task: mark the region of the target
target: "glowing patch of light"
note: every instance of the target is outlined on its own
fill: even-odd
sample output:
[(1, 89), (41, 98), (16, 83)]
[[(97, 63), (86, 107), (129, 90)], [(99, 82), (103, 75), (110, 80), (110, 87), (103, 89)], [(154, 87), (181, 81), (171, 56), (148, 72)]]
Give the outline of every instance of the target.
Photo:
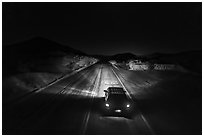
[(104, 82), (105, 85), (118, 85), (119, 84), (118, 81), (114, 81), (106, 80)]
[(122, 111), (120, 110), (116, 110), (114, 111), (120, 113)]
[(109, 107), (109, 104), (108, 103), (104, 104), (107, 106), (105, 107)]
[(93, 91), (79, 89), (72, 87), (70, 88), (66, 88), (66, 90), (70, 90), (71, 91), (66, 93), (68, 94), (82, 96), (97, 96), (97, 93)]

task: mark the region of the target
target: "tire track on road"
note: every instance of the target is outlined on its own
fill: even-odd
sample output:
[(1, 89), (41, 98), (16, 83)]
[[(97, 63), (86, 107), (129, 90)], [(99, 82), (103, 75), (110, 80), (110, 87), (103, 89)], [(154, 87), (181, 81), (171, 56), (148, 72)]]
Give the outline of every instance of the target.
[[(66, 88), (74, 84), (76, 85), (77, 84), (81, 82), (81, 75), (77, 75), (76, 79), (75, 79), (62, 88), (60, 91), (55, 94), (53, 94), (49, 95), (49, 97), (47, 101), (45, 103), (47, 104), (42, 103), (42, 105), (36, 112), (35, 110), (31, 112), (28, 113), (27, 116), (24, 116), (28, 118), (24, 121), (26, 122), (22, 122), (20, 127), (23, 127), (27, 125), (25, 124), (30, 122), (28, 121), (32, 121), (32, 119), (36, 118), (36, 115), (41, 114), (45, 114), (44, 112), (48, 111), (51, 108), (48, 106), (52, 106), (55, 101), (56, 101), (57, 97), (61, 95), (66, 93), (66, 91), (67, 93)], [(83, 72), (87, 75), (88, 75), (92, 72), (90, 71), (86, 71), (88, 72)], [(35, 98), (37, 99), (36, 95)], [(55, 103), (54, 105), (56, 105)]]

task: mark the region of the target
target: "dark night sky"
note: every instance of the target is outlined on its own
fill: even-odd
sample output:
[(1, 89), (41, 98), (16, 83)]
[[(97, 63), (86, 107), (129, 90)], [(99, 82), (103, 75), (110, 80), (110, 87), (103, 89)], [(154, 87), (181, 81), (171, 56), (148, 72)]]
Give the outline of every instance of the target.
[(147, 54), (155, 52), (162, 52), (171, 53), (189, 50), (196, 50), (202, 48), (202, 8), (201, 3), (123, 3), (118, 3), (3, 3), (3, 44), (9, 44), (23, 41), (35, 36), (42, 36), (47, 38), (72, 47), (91, 54), (103, 54), (108, 55), (117, 53), (128, 52), (136, 54)]

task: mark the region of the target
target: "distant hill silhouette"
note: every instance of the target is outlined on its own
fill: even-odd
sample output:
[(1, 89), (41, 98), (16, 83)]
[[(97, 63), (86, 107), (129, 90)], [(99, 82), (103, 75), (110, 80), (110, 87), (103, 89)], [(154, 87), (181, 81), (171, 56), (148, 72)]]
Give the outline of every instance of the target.
[(3, 45), (2, 50), (3, 58), (3, 68), (4, 72), (7, 71), (13, 71), (18, 66), (24, 64), (25, 61), (27, 63), (38, 62), (43, 59), (48, 59), (56, 57), (61, 57), (67, 55), (74, 55), (89, 56), (100, 59), (102, 62), (106, 62), (110, 60), (115, 60), (118, 62), (126, 62), (129, 60), (133, 59), (138, 59), (143, 61), (147, 61), (151, 63), (169, 63), (178, 64), (183, 66), (189, 69), (197, 72), (201, 72), (202, 70), (202, 51), (190, 51), (178, 53), (171, 54), (159, 53), (155, 53), (147, 55), (142, 55), (138, 56), (131, 53), (125, 53), (117, 54), (112, 56), (98, 55), (89, 55), (79, 50), (77, 50), (66, 45), (63, 45), (51, 40), (49, 40), (45, 38), (40, 37), (36, 37), (29, 40), (11, 45)]
[(86, 54), (80, 51), (64, 45), (62, 45), (54, 41), (49, 40), (45, 38), (40, 37), (36, 37), (29, 40), (15, 44), (11, 45), (3, 45), (3, 53), (11, 53), (22, 55), (29, 55), (31, 54), (37, 56), (46, 56), (46, 55), (58, 52), (65, 53), (70, 53), (81, 54), (85, 55)]
[(31, 66), (35, 65), (35, 68), (37, 68), (36, 64), (40, 64), (38, 63), (44, 64), (54, 61), (53, 59), (56, 58), (62, 57), (66, 55), (73, 55), (88, 56), (88, 55), (80, 51), (64, 45), (62, 45), (54, 41), (44, 38), (40, 37), (36, 37), (29, 40), (10, 45), (3, 45), (2, 49), (3, 69), (3, 75), (15, 73), (19, 73), (18, 72), (17, 68), (23, 68), (23, 65), (28, 64)]
[(112, 56), (99, 56), (100, 59), (104, 61), (116, 60), (118, 62), (125, 62), (132, 59), (138, 59), (143, 60), (146, 58), (142, 56), (138, 56), (131, 53), (119, 53), (121, 54), (116, 54)]

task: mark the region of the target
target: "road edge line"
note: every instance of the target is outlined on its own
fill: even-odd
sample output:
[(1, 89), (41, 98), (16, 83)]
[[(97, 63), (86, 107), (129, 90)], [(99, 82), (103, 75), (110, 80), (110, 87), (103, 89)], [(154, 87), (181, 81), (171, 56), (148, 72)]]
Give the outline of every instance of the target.
[(74, 71), (74, 72), (60, 76), (61, 77), (57, 78), (51, 82), (47, 85), (38, 89), (36, 89), (30, 92), (33, 92), (37, 93), (44, 89), (45, 89), (60, 81), (61, 80), (62, 80), (71, 76), (87, 68), (92, 66), (98, 62), (95, 63), (90, 65), (86, 67), (82, 68), (79, 69)]

